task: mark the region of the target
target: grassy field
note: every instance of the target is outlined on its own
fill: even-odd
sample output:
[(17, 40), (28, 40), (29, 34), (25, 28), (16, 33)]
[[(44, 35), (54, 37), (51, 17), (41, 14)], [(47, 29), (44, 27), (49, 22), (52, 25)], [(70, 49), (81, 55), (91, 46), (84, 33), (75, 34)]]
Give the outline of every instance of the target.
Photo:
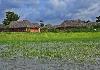
[(0, 33), (0, 45), (1, 43), (0, 50), (0, 57), (5, 58), (22, 57), (26, 57), (30, 58), (34, 57), (39, 58), (51, 58), (49, 59), (55, 58), (59, 58), (68, 60), (81, 61), (81, 62), (84, 61), (94, 60), (96, 58), (100, 58), (100, 32), (85, 32), (87, 33), (83, 32), (79, 33), (78, 32), (76, 33)]
[(76, 41), (74, 42), (78, 41), (76, 42), (80, 41), (79, 42), (81, 41), (85, 42), (92, 41), (99, 41), (100, 39), (100, 32), (85, 32), (87, 33), (83, 32), (79, 33), (81, 32), (77, 33), (79, 32), (75, 33), (0, 33), (0, 43), (14, 43), (21, 42), (19, 43), (24, 42), (22, 43), (27, 42), (54, 42), (52, 41), (60, 42), (58, 41), (67, 42), (71, 42)]

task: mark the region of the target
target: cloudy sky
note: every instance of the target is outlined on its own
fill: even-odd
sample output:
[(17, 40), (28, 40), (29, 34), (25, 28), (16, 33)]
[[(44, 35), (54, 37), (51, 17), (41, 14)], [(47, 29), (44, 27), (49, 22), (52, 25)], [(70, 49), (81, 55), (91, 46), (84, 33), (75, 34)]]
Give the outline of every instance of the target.
[(46, 23), (58, 24), (59, 23), (66, 19), (81, 19), (86, 20), (88, 19), (94, 21), (96, 16), (100, 15), (100, 0), (0, 0), (0, 23), (5, 17), (5, 12), (8, 11), (13, 11), (19, 15), (20, 15), (20, 18), (21, 20), (24, 19), (30, 20), (32, 22), (39, 22), (37, 21), (42, 20)]

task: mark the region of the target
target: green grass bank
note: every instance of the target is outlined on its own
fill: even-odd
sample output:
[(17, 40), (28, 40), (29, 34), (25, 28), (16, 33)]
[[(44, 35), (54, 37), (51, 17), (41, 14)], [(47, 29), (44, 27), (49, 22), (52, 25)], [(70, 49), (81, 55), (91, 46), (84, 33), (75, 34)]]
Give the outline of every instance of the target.
[(77, 42), (84, 41), (82, 42), (95, 41), (100, 41), (100, 32), (83, 32), (69, 33), (10, 33), (4, 32), (6, 33), (0, 33), (0, 44), (1, 44), (5, 43), (3, 44), (11, 43), (18, 43), (33, 42), (54, 42), (54, 41), (58, 42), (62, 41), (60, 42)]

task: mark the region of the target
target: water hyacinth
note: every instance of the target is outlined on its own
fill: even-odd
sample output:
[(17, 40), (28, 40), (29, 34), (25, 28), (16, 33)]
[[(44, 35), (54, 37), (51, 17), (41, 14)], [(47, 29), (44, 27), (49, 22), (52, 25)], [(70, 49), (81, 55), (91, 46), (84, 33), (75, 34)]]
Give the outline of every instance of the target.
[(48, 42), (42, 43), (43, 42), (39, 43), (33, 43), (25, 45), (20, 46), (16, 45), (11, 45), (5, 46), (7, 47), (3, 49), (0, 53), (0, 57), (3, 58), (7, 58), (5, 57), (10, 58), (16, 57), (31, 58), (35, 57), (40, 58), (50, 58), (48, 59), (58, 58), (63, 59), (77, 61), (82, 61), (80, 62), (85, 61), (86, 61), (90, 59), (91, 59), (92, 62), (92, 59), (90, 58), (95, 58), (100, 56), (100, 48), (98, 47), (100, 44), (100, 43), (92, 43), (94, 42), (85, 43), (79, 42), (81, 43), (73, 43), (57, 42)]
[(35, 58), (39, 59), (40, 58), (57, 59), (62, 59), (72, 61), (76, 61), (80, 62), (87, 61), (85, 62), (90, 61), (91, 61), (95, 59), (100, 57), (100, 32), (86, 32), (88, 33), (83, 32), (79, 33), (80, 32), (72, 33), (73, 32), (69, 33), (8, 33), (4, 32), (6, 33), (0, 33), (0, 58), (8, 58), (8, 59), (17, 57), (30, 58)]

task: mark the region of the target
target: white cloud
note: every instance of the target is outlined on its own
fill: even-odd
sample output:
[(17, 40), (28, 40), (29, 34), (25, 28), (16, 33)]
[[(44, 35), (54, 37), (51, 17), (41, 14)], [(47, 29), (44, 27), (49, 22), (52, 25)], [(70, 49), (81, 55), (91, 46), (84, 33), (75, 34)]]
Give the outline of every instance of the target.
[(31, 14), (33, 14), (33, 16), (35, 16), (41, 14), (36, 10), (38, 9), (28, 8), (19, 8), (15, 9), (17, 8), (14, 8), (10, 9), (6, 9), (5, 12), (8, 11), (13, 11), (19, 15), (20, 15), (20, 19), (25, 19), (31, 15), (32, 16)]
[(51, 4), (52, 4), (54, 8), (59, 9), (60, 7), (60, 9), (68, 6), (68, 4), (73, 2), (74, 1), (76, 0), (49, 0)]
[(27, 1), (23, 0), (13, 0), (13, 2), (20, 3), (24, 3), (29, 4), (27, 3), (31, 4), (29, 3), (39, 4), (40, 2), (40, 0), (25, 0)]
[(0, 0), (0, 4), (1, 4), (1, 0)]
[[(1, 17), (2, 16), (5, 14), (1, 13), (2, 12), (4, 12), (4, 10), (8, 11), (7, 10), (13, 11), (21, 16), (21, 19), (28, 18), (33, 20), (33, 22), (36, 18), (36, 20), (39, 19), (43, 19), (43, 20), (52, 22), (53, 18), (56, 22), (57, 21), (64, 19), (68, 19), (71, 18), (71, 19), (75, 18), (78, 19), (76, 18), (86, 19), (90, 19), (92, 20), (94, 16), (94, 20), (95, 18), (95, 17), (100, 15), (100, 7), (99, 9), (100, 4), (100, 0), (11, 0), (13, 1), (7, 0), (0, 0), (1, 5), (0, 6), (0, 10), (1, 12), (0, 11), (0, 19), (4, 18), (2, 17)], [(56, 19), (58, 20), (55, 20)]]
[(65, 5), (65, 1), (59, 0), (52, 0), (54, 1), (50, 0), (52, 4), (56, 7), (63, 6)]
[(99, 6), (100, 8), (100, 3), (94, 3), (96, 4), (91, 4), (88, 8), (82, 9), (77, 10), (80, 11), (74, 15), (76, 19), (77, 18), (86, 19), (84, 20), (88, 19), (92, 20), (91, 16), (94, 17), (95, 17), (100, 15), (99, 11), (100, 13), (100, 9)]

